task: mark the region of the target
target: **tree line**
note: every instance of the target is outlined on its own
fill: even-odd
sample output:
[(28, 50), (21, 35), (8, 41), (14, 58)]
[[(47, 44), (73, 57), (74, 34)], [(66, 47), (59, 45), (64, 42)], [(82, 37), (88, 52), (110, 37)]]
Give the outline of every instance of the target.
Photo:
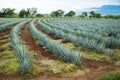
[[(16, 9), (7, 8), (3, 8), (0, 12), (0, 17), (3, 18), (18, 18), (16, 17), (23, 18), (30, 18), (41, 17), (45, 17), (45, 15), (40, 13), (37, 13), (37, 8), (32, 8), (22, 9), (18, 12), (20, 13), (15, 13), (15, 11)], [(107, 18), (105, 19), (109, 18), (116, 19), (120, 19), (120, 15), (116, 16), (112, 15), (101, 16), (101, 14), (99, 13), (93, 12), (95, 11), (87, 12), (83, 11), (81, 15), (78, 15), (78, 17), (85, 18), (85, 17), (94, 18)], [(66, 12), (60, 9), (55, 11), (54, 11), (50, 13), (49, 17), (71, 17), (76, 16), (76, 15), (75, 11), (72, 10), (67, 13), (64, 13)]]

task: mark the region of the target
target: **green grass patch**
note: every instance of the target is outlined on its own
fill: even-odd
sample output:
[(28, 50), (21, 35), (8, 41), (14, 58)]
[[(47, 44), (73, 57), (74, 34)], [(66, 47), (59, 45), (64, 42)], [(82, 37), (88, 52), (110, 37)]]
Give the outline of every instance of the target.
[(16, 57), (15, 56), (13, 51), (6, 51), (2, 53), (0, 53), (0, 73), (4, 74), (5, 75), (12, 75), (16, 74), (20, 72), (20, 66), (19, 62), (18, 62)]
[(120, 70), (112, 72), (110, 72), (102, 77), (103, 78), (96, 79), (99, 80), (120, 80)]
[(81, 54), (86, 58), (97, 60), (111, 61), (111, 59), (108, 55), (100, 53), (97, 53), (97, 52), (86, 49), (85, 50), (82, 46), (76, 47), (75, 47), (73, 43), (69, 42), (71, 43), (66, 43), (65, 46), (73, 50), (77, 50), (80, 51)]
[(13, 52), (14, 51), (7, 51), (0, 53), (0, 58), (2, 59), (15, 58), (15, 56)]
[(7, 51), (10, 50), (11, 44), (12, 43), (5, 43), (7, 44), (2, 44), (4, 45), (0, 46), (0, 49)]
[(91, 51), (85, 51), (85, 53), (83, 53), (91, 59), (100, 60), (107, 61), (111, 61), (111, 58), (105, 54), (99, 54), (95, 52)]
[(6, 60), (8, 59), (5, 60), (1, 62), (0, 63), (0, 73), (2, 73), (6, 75), (12, 75), (16, 74), (20, 72), (20, 65), (16, 59), (14, 59), (8, 60), (10, 59)]
[(69, 48), (73, 50), (76, 49), (76, 48), (73, 43), (65, 43), (64, 45)]
[(53, 73), (67, 73), (75, 71), (76, 67), (76, 65), (75, 64), (60, 62), (62, 61), (52, 60), (41, 60), (40, 62), (40, 66), (45, 68), (46, 71)]
[(60, 73), (58, 74), (66, 73), (70, 73), (76, 71), (76, 69), (79, 67), (74, 64), (68, 63), (66, 63), (61, 61), (55, 60), (44, 59), (39, 61), (38, 60), (34, 60), (33, 68), (31, 73), (29, 73), (33, 75), (34, 76), (38, 76), (36, 75), (42, 74), (47, 72), (48, 73)]
[(115, 61), (120, 61), (120, 49), (115, 49), (116, 55), (111, 59)]

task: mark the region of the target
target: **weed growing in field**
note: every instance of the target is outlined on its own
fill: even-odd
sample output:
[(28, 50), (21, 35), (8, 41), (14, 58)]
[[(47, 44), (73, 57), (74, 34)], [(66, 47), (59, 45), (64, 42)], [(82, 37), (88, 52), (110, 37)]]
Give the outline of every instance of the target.
[(96, 80), (120, 80), (120, 70), (117, 71), (111, 72), (110, 72), (102, 77), (102, 78)]
[(18, 73), (19, 73), (20, 69), (20, 65), (15, 56), (13, 52), (14, 51), (6, 51), (0, 54), (0, 59), (2, 59), (2, 61), (0, 63), (0, 73), (10, 75), (8, 74), (13, 75), (14, 75)]

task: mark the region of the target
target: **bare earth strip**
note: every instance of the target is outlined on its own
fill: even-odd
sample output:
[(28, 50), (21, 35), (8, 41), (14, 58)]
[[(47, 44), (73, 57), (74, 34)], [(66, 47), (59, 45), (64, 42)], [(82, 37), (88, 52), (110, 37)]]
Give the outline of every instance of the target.
[(46, 57), (50, 59), (55, 59), (55, 55), (54, 57), (53, 54), (51, 52), (47, 51), (46, 51), (40, 46), (36, 44), (35, 39), (34, 39), (29, 31), (29, 27), (28, 29), (29, 25), (30, 24), (26, 24), (25, 27), (22, 32), (21, 36), (26, 45), (29, 47), (29, 50), (34, 52), (38, 54), (35, 54), (35, 56), (41, 58)]

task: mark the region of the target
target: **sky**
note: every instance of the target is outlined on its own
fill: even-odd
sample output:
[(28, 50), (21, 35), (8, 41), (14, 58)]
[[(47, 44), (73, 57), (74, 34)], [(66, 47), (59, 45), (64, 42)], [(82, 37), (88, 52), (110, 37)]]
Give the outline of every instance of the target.
[(38, 13), (49, 13), (55, 10), (61, 9), (67, 12), (71, 10), (77, 11), (75, 10), (81, 10), (87, 8), (96, 7), (100, 7), (104, 5), (120, 5), (120, 0), (0, 0), (0, 9), (3, 8), (8, 8), (6, 7), (15, 8), (17, 13), (19, 11), (22, 9), (30, 8), (35, 7), (38, 9)]

